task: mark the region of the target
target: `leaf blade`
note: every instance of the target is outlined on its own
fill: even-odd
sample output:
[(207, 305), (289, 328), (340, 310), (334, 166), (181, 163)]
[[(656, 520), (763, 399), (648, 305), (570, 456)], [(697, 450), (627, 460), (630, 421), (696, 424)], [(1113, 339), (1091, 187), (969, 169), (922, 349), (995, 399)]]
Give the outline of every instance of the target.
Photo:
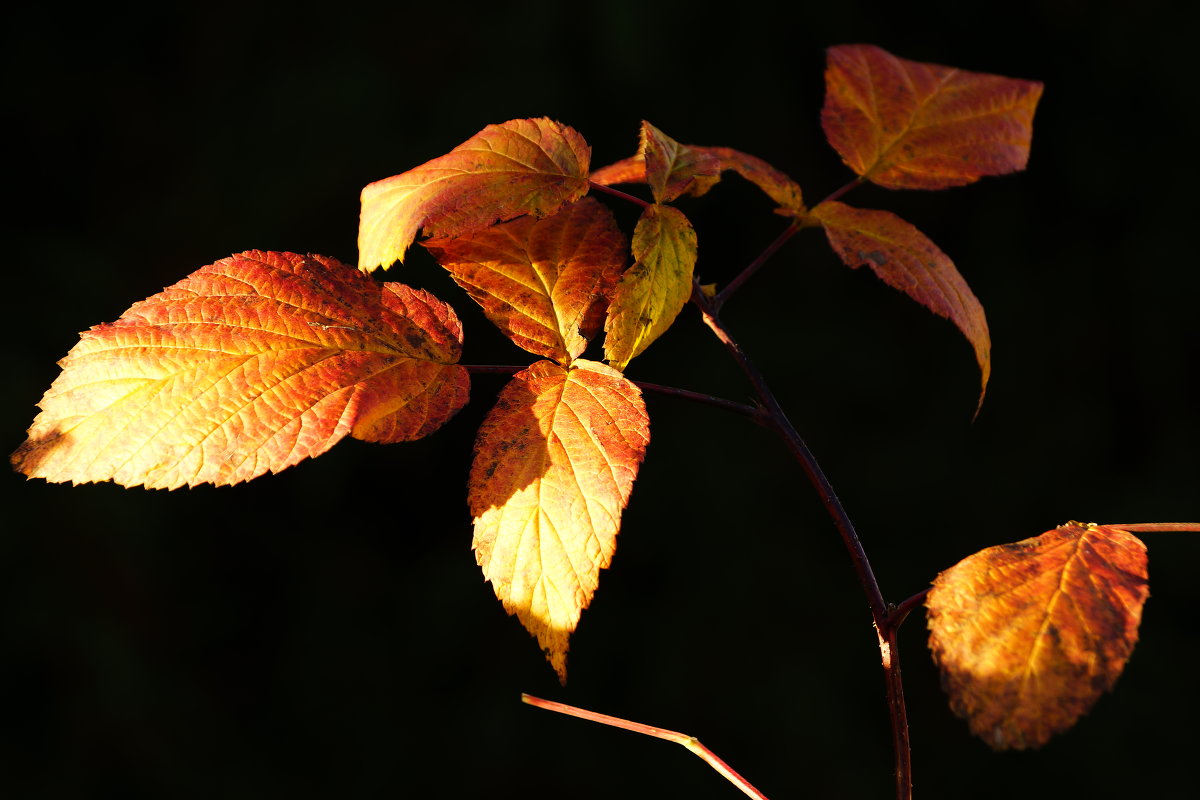
[(432, 235), (453, 236), (525, 214), (541, 217), (552, 213), (563, 204), (581, 198), (588, 190), (589, 146), (574, 129), (546, 118), (513, 120), (489, 126), (448, 153), (404, 173), (369, 184), (362, 191), (359, 236), (359, 268), (369, 271), (401, 261), (420, 229)]
[(1039, 747), (1052, 736), (1071, 727), (1119, 677), (1137, 641), (1142, 608), (1149, 591), (1145, 544), (1131, 534), (1118, 528), (1071, 522), (1037, 537), (982, 550), (940, 574), (926, 598), (930, 647), (955, 713), (968, 720), (972, 731), (995, 749)]
[(469, 502), (475, 526), (473, 545), (479, 565), (508, 613), (515, 615), (538, 642), (564, 683), (569, 638), (598, 586), (599, 571), (611, 563), (620, 522), (649, 438), (649, 421), (638, 388), (611, 367), (580, 359), (569, 369), (544, 360), (515, 375), (480, 428), (469, 481)]
[(455, 238), (437, 237), (422, 244), (484, 310), (486, 315), (519, 348), (567, 364), (582, 353), (600, 326), (604, 307), (625, 264), (626, 240), (606, 206), (586, 197), (541, 220), (523, 217)]
[(630, 361), (642, 352), (669, 328), (690, 297), (697, 251), (696, 234), (689, 221), (677, 208), (652, 204), (644, 211), (635, 229), (631, 247), (636, 262), (621, 278), (614, 290), (605, 325), (605, 355), (610, 364), (623, 371)]
[(853, 269), (866, 265), (884, 282), (901, 291), (932, 312), (953, 322), (972, 347), (981, 373), (980, 406), (983, 401), (990, 375), (990, 334), (983, 308), (949, 257), (916, 228), (891, 212), (856, 208), (836, 201), (825, 201), (814, 208), (810, 215), (822, 224), (831, 246), (842, 261)]
[(938, 189), (968, 184), (984, 176), (1006, 174), (1024, 169), (1028, 160), (1034, 114), (1044, 86), (1040, 83), (901, 59), (877, 47), (865, 45), (841, 45), (827, 50), (826, 98), (821, 121), (828, 140), (855, 173), (879, 185), (895, 189)]
[(228, 485), (282, 469), (322, 453), (346, 435), (373, 441), (404, 441), (426, 436), (450, 418), (467, 400), (468, 375), (456, 362), (461, 349), (461, 327), (452, 310), (427, 293), (397, 284), (377, 284), (355, 269), (322, 256), (248, 251), (204, 267), (173, 286), (131, 307), (117, 322), (93, 327), (60, 363), (64, 369), (45, 396), (26, 442), (11, 456), (15, 467), (30, 477), (79, 483), (113, 480), (121, 485), (171, 489), (205, 483)]
[(643, 160), (647, 180), (657, 203), (668, 203), (689, 192), (697, 196), (702, 194), (718, 181), (721, 167), (717, 159), (700, 148), (693, 148), (679, 143), (648, 122), (643, 120), (640, 132), (639, 154)]
[[(760, 158), (728, 147), (687, 145), (688, 150), (716, 159), (719, 169), (715, 180), (708, 180), (691, 186), (688, 190), (697, 195), (702, 194), (718, 181), (721, 173), (732, 170), (759, 188), (779, 206), (779, 212), (789, 216), (797, 216), (805, 212), (800, 186), (785, 174)], [(618, 183), (648, 183), (645, 155), (640, 153), (596, 170), (590, 177), (593, 182), (603, 185), (610, 185)]]

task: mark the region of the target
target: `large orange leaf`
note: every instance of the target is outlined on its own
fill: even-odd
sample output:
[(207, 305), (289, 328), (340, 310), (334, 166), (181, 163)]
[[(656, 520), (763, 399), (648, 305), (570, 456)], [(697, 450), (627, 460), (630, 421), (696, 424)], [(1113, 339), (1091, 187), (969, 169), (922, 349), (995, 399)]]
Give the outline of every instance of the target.
[(1034, 112), (1043, 88), (1041, 83), (967, 71), (901, 59), (875, 46), (846, 45), (829, 48), (826, 76), (827, 93), (821, 119), (827, 138), (848, 166), (859, 175), (887, 188), (938, 189), (971, 183), (986, 175), (999, 175), (1024, 169), (1028, 160)]
[(477, 560), (502, 603), (533, 634), (564, 683), (569, 637), (598, 585), (599, 570), (608, 566), (614, 553), (621, 514), (626, 505), (649, 438), (649, 420), (637, 386), (606, 365), (580, 359), (570, 369), (544, 360), (515, 375), (480, 428), (469, 483), (470, 509), (475, 521), (474, 547)]
[(54, 482), (84, 483), (111, 480), (123, 485), (170, 489), (203, 483), (234, 484), (323, 453), (347, 434), (368, 441), (395, 442), (419, 438), (437, 429), (467, 401), (468, 375), (456, 362), (461, 348), (461, 326), (452, 309), (427, 293), (395, 283), (379, 284), (355, 269), (328, 257), (249, 251), (206, 266), (166, 290), (132, 306), (116, 322), (92, 327), (60, 363), (63, 371), (44, 396), (27, 440), (11, 457), (18, 471)]
[(697, 251), (696, 234), (689, 221), (677, 208), (652, 204), (645, 210), (635, 229), (631, 247), (636, 262), (621, 278), (614, 291), (606, 323), (605, 355), (610, 364), (621, 370), (669, 328), (690, 297)]
[(1072, 522), (1033, 538), (981, 550), (938, 576), (926, 599), (931, 648), (954, 712), (968, 720), (972, 731), (995, 749), (1037, 747), (1074, 724), (1118, 678), (1136, 642), (1143, 604), (1149, 592), (1145, 544), (1128, 532), (1111, 527)]
[(513, 120), (488, 127), (448, 153), (407, 172), (368, 185), (363, 189), (359, 237), (359, 267), (368, 271), (401, 260), (420, 229), (431, 235), (453, 236), (525, 214), (545, 217), (567, 202), (575, 201), (587, 193), (590, 149), (576, 130), (545, 118)]
[(567, 364), (582, 353), (602, 322), (604, 307), (626, 261), (627, 243), (610, 210), (587, 197), (546, 218), (523, 217), (456, 238), (438, 237), (423, 244), (483, 308), (489, 318), (520, 348)]
[(990, 336), (983, 308), (950, 259), (920, 231), (891, 212), (856, 208), (834, 201), (821, 203), (812, 210), (811, 216), (821, 222), (832, 247), (844, 262), (853, 269), (867, 264), (879, 278), (889, 285), (900, 290), (933, 312), (952, 321), (973, 347), (981, 373), (981, 403), (990, 376)]
[[(732, 170), (753, 183), (780, 206), (780, 212), (791, 216), (805, 212), (800, 186), (788, 176), (761, 159), (728, 147), (685, 145), (669, 140), (683, 155), (677, 156), (675, 170), (666, 172), (677, 182), (683, 181), (683, 189), (677, 194), (690, 193), (699, 197), (718, 181), (722, 172)], [(603, 185), (622, 183), (648, 183), (645, 147), (645, 130), (650, 124), (643, 122), (643, 144), (636, 155), (592, 172), (591, 181)], [(717, 168), (713, 173), (710, 159), (716, 162)], [(654, 129), (659, 137), (664, 137), (660, 130)], [(689, 174), (694, 180), (688, 183)]]

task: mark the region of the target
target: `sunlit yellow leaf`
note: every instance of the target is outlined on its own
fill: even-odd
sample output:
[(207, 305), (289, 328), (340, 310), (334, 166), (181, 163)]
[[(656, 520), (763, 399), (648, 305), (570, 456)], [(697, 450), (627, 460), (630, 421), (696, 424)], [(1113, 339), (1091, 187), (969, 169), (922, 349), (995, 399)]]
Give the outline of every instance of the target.
[(475, 521), (474, 547), (477, 560), (504, 606), (534, 635), (564, 683), (569, 639), (598, 584), (600, 570), (611, 563), (620, 522), (649, 438), (649, 423), (638, 387), (604, 364), (579, 359), (569, 369), (544, 360), (514, 376), (481, 426), (469, 482), (470, 509)]

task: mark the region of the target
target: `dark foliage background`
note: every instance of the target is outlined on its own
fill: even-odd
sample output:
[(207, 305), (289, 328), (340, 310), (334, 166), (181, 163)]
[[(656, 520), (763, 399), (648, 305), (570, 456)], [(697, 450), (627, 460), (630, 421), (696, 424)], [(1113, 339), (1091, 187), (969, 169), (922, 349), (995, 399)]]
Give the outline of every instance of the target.
[[(902, 56), (1046, 82), (1029, 172), (944, 193), (895, 193), (865, 186), (849, 202), (897, 211), (953, 256), (987, 308), (995, 345), (995, 374), (983, 414), (971, 424), (977, 378), (969, 349), (953, 329), (868, 276), (842, 268), (815, 233), (797, 238), (727, 308), (727, 322), (774, 384), (854, 515), (889, 600), (917, 593), (942, 569), (981, 547), (1031, 536), (1072, 518), (1105, 522), (1196, 520), (1198, 416), (1194, 170), (1194, 48), (1164, 2), (727, 4), (711, 15), (683, 2), (491, 3), (487, 6), (166, 4), (146, 8), (14, 6), (2, 34), (7, 179), (3, 444), (14, 450), (77, 333), (214, 260), (251, 247), (324, 253), (354, 262), (359, 188), (445, 152), (490, 122), (547, 114), (582, 131), (599, 166), (632, 153), (642, 117), (683, 141), (731, 146), (762, 156), (797, 178), (814, 201), (849, 178), (819, 130), (824, 47), (870, 41)], [(535, 711), (517, 702), (523, 690), (698, 735), (772, 797), (883, 798), (890, 795), (891, 756), (878, 658), (863, 597), (830, 523), (782, 447), (742, 419), (652, 396), (653, 441), (624, 524), (618, 556), (573, 642), (570, 685), (561, 690), (529, 637), (502, 612), (473, 562), (464, 490), (473, 432), (502, 382), (481, 376), (461, 417), (427, 441), (389, 448), (347, 441), (322, 458), (242, 487), (155, 492), (4, 479), (0, 576), (0, 794), (37, 798), (494, 797), (736, 797), (736, 792), (681, 748)], [(1192, 606), (1200, 538), (1149, 535), (1153, 594), (1127, 675), (1074, 730), (1037, 752), (992, 754), (946, 708), (916, 615), (902, 634), (919, 798), (1172, 797), (1194, 780), (1197, 640)], [(784, 224), (755, 191), (731, 177), (708, 197), (685, 206), (699, 229), (703, 280), (728, 281)], [(689, 309), (674, 330), (631, 367), (630, 376), (746, 400), (749, 390)], [(466, 320), (468, 363), (525, 362), (421, 253), (388, 275), (450, 298)]]

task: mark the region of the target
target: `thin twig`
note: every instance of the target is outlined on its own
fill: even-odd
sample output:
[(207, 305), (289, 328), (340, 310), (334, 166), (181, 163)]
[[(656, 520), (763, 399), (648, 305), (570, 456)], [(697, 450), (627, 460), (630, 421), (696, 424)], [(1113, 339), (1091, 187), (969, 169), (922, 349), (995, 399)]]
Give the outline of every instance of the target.
[(637, 197), (627, 193), (593, 181), (589, 182), (591, 189), (598, 190), (623, 199), (638, 205), (644, 209), (649, 207), (650, 203)]
[(679, 744), (698, 756), (748, 796), (760, 800), (768, 800), (767, 797), (693, 736), (587, 710), (581, 708), (539, 698), (523, 693), (522, 702), (537, 707), (591, 721), (644, 734)]
[(818, 205), (822, 203), (831, 202), (839, 199), (850, 191), (863, 183), (865, 179), (860, 176), (844, 185), (830, 194), (821, 201)]
[(1108, 527), (1131, 532), (1189, 532), (1200, 533), (1200, 523), (1178, 522), (1174, 523), (1144, 523), (1122, 524), (1107, 524), (1103, 527)]
[(710, 305), (713, 313), (718, 313), (730, 296), (735, 292), (751, 277), (760, 269), (771, 256), (802, 228), (800, 224), (794, 221), (745, 268), (710, 301)]
[(525, 366), (503, 365), (459, 365), (465, 368), (468, 372), (478, 374), (502, 374), (511, 375), (528, 368)]
[(892, 607), (891, 611), (889, 615), (888, 626), (893, 630), (897, 630), (911, 612), (916, 608), (923, 603), (930, 591), (930, 588), (926, 588)]
[(675, 396), (737, 413), (748, 417), (761, 424), (767, 424), (767, 416), (763, 409), (757, 406), (739, 403), (721, 398), (684, 389), (641, 381), (632, 381), (642, 390), (670, 396)]

